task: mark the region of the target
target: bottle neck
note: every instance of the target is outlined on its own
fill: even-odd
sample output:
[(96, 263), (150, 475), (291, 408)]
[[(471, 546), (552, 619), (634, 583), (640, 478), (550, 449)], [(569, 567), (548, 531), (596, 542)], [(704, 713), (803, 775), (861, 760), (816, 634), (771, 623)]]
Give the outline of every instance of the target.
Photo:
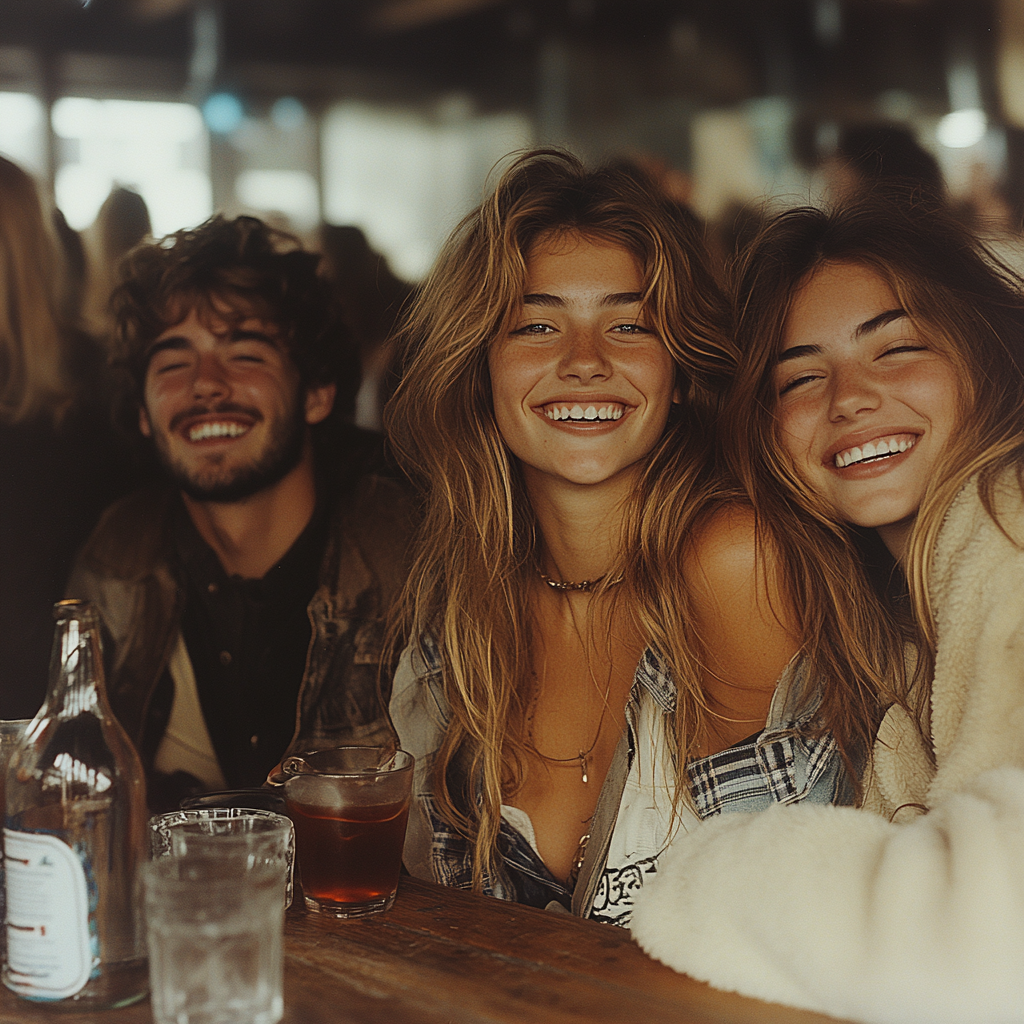
[(80, 615), (70, 615), (57, 621), (54, 637), (49, 683), (46, 701), (49, 715), (60, 717), (71, 717), (84, 713), (90, 713), (103, 718), (107, 712), (106, 700), (103, 683), (103, 670), (99, 626), (95, 614), (87, 613)]

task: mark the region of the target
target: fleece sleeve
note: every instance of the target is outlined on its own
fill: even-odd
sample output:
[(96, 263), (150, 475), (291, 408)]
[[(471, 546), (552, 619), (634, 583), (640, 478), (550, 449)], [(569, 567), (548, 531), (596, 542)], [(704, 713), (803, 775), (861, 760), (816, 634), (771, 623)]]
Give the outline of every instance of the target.
[(817, 805), (779, 806), (759, 814), (722, 815), (677, 841), (639, 896), (630, 927), (637, 942), (651, 955), (682, 972), (720, 988), (871, 1024), (990, 1024), (1024, 1021), (1024, 770), (1006, 767), (985, 772), (960, 792), (941, 799), (929, 813), (901, 826), (863, 810)]

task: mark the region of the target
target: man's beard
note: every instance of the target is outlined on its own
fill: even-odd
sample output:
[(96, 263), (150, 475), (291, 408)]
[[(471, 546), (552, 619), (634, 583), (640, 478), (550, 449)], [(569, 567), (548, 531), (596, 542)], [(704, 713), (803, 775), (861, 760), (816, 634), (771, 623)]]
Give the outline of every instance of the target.
[(230, 503), (239, 502), (275, 485), (298, 465), (303, 455), (307, 428), (300, 403), (289, 414), (272, 425), (265, 448), (253, 462), (235, 466), (208, 465), (196, 472), (170, 457), (160, 436), (154, 437), (157, 456), (162, 467), (176, 485), (189, 497), (199, 502)]

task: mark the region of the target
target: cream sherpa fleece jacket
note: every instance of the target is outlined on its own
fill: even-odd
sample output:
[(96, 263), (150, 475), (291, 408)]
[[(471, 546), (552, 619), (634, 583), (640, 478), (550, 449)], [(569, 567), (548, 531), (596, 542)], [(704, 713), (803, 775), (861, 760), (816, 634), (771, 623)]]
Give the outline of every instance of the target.
[[(987, 514), (972, 481), (953, 502), (938, 538), (930, 583), (937, 624), (937, 656), (932, 698), (934, 768), (909, 718), (894, 708), (882, 723), (867, 784), (867, 809), (803, 805), (776, 807), (760, 814), (725, 815), (678, 839), (638, 898), (632, 921), (633, 936), (648, 953), (679, 970), (724, 989), (872, 1024), (989, 1024), (1024, 1021), (1024, 551), (1009, 540)], [(1024, 500), (1012, 474), (999, 483), (996, 505), (1008, 533), (1024, 541)], [(927, 804), (927, 815), (903, 805)]]

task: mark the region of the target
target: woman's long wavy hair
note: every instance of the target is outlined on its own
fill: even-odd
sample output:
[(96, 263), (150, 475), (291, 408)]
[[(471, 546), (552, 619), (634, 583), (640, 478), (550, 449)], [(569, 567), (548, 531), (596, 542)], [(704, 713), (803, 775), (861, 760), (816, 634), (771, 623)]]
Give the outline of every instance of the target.
[(35, 183), (29, 175), (12, 162), (0, 156), (0, 423), (20, 423), (44, 413), (56, 421), (72, 399), (72, 388), (65, 369), (65, 335), (60, 322), (60, 283), (63, 279), (63, 267), (55, 239), (46, 219)]
[[(1007, 466), (1020, 466), (1024, 450), (1024, 297), (1021, 280), (935, 201), (912, 192), (889, 198), (868, 196), (828, 211), (806, 208), (782, 213), (762, 232), (736, 265), (733, 281), (736, 339), (742, 351), (740, 367), (723, 414), (736, 474), (744, 481), (758, 515), (761, 534), (779, 554), (804, 623), (805, 652), (819, 678), (846, 678), (847, 712), (862, 720), (872, 701), (899, 701), (915, 713), (925, 735), (929, 732), (928, 705), (935, 653), (935, 628), (928, 590), (928, 572), (939, 529), (953, 499), (971, 477), (980, 473), (981, 494), (991, 515), (994, 481)], [(909, 615), (871, 587), (847, 527), (801, 477), (780, 442), (776, 418), (779, 398), (772, 373), (784, 339), (786, 320), (796, 292), (822, 266), (849, 263), (870, 269), (883, 279), (918, 331), (951, 360), (960, 384), (958, 424), (923, 498), (903, 561), (910, 592)], [(917, 644), (916, 670), (908, 674), (902, 651), (906, 638)], [(836, 706), (830, 716), (841, 717), (844, 709)]]
[(734, 370), (736, 358), (726, 331), (726, 304), (699, 231), (635, 175), (608, 168), (590, 171), (566, 152), (545, 150), (519, 156), (504, 172), (491, 195), (458, 226), (446, 244), (409, 315), (403, 336), (405, 367), (402, 381), (384, 416), (390, 442), (400, 463), (423, 490), (424, 515), (415, 564), (405, 595), (405, 634), (437, 640), (451, 719), (436, 763), (435, 788), (443, 816), (474, 843), (474, 883), (499, 873), (496, 846), (503, 796), (514, 792), (522, 779), (524, 715), (530, 696), (531, 621), (527, 598), (538, 567), (538, 528), (519, 469), (495, 423), (487, 354), (521, 307), (530, 251), (540, 238), (566, 233), (620, 247), (634, 256), (642, 273), (645, 313), (673, 356), (683, 402), (674, 408), (666, 432), (647, 459), (627, 512), (624, 544), (606, 579), (626, 570), (623, 585), (608, 593), (669, 662), (678, 684), (676, 750), (681, 764), (699, 743), (705, 718), (681, 565), (685, 539), (715, 488), (708, 429), (719, 390)]

